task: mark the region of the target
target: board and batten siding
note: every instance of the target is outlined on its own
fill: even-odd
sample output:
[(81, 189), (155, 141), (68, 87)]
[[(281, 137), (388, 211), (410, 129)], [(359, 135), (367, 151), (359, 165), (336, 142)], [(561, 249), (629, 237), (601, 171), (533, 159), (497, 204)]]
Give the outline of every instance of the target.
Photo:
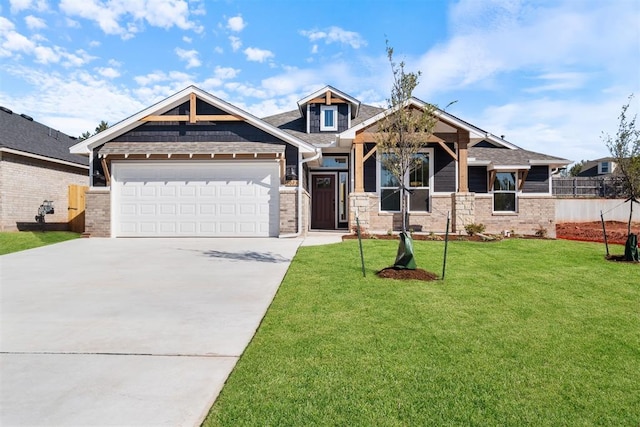
[(523, 193), (549, 193), (549, 167), (545, 165), (546, 166), (532, 166), (529, 171), (525, 180), (523, 188)]
[(487, 183), (488, 179), (487, 172), (487, 168), (484, 166), (468, 166), (468, 179), (469, 191), (475, 193), (488, 193)]
[[(455, 161), (441, 146), (434, 146), (434, 159), (433, 163), (434, 171), (434, 185), (433, 192), (448, 192), (452, 193), (456, 191), (456, 166)], [(453, 144), (446, 144), (452, 149), (453, 149)]]

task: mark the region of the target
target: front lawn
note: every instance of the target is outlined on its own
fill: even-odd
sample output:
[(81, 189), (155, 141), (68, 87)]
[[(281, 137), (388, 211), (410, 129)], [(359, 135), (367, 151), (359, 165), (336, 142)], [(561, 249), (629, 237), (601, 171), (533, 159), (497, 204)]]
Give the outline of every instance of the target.
[(56, 243), (77, 238), (81, 235), (77, 233), (67, 232), (49, 231), (51, 232), (4, 232), (0, 233), (0, 255), (6, 254)]
[[(509, 239), (498, 243), (450, 242), (446, 281), (404, 282), (377, 278), (373, 273), (394, 261), (397, 241), (364, 240), (368, 277), (361, 277), (357, 241), (318, 247), (300, 248), (257, 334), (241, 358), (205, 422), (204, 426), (270, 425), (274, 426), (323, 425), (402, 426), (425, 425), (509, 425), (513, 426), (636, 425), (640, 422), (640, 266), (605, 261), (602, 244), (561, 241)], [(419, 267), (441, 274), (442, 242), (414, 242)], [(618, 245), (613, 253), (624, 251)]]

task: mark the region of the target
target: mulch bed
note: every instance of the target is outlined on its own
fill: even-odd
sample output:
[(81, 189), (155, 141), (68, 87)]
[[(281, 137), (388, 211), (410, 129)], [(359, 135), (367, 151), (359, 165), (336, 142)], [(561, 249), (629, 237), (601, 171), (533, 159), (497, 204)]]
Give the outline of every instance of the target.
[(414, 280), (431, 281), (438, 280), (438, 276), (433, 273), (419, 268), (415, 269), (404, 269), (392, 267), (388, 267), (381, 270), (376, 273), (377, 277), (385, 278), (405, 280)]
[[(556, 225), (556, 237), (560, 239), (593, 242), (604, 242), (602, 223), (599, 221), (585, 222), (560, 223)], [(609, 244), (618, 244), (625, 245), (627, 238), (627, 223), (618, 221), (605, 221), (605, 225), (607, 236), (607, 240)], [(640, 234), (640, 223), (632, 222), (631, 233)]]

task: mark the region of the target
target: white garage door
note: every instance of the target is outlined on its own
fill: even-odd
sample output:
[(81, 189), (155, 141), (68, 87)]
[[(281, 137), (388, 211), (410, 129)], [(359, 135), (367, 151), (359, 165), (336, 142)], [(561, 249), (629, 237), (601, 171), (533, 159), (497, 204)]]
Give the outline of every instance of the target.
[(188, 163), (154, 162), (137, 163), (127, 162), (113, 162), (112, 172), (113, 232), (115, 237), (226, 237), (237, 236), (258, 237), (277, 236), (279, 232), (279, 193), (278, 164), (274, 162), (265, 163), (261, 162), (244, 163), (232, 162), (198, 162)]

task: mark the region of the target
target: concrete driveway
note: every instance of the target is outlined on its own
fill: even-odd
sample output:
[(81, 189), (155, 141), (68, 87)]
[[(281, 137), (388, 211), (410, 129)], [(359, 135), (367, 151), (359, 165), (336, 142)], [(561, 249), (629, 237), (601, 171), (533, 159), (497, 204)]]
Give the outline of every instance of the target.
[(0, 257), (0, 424), (4, 426), (23, 425), (59, 425), (72, 426), (105, 425), (193, 426), (201, 423), (235, 364), (257, 329), (302, 239), (81, 239)]

